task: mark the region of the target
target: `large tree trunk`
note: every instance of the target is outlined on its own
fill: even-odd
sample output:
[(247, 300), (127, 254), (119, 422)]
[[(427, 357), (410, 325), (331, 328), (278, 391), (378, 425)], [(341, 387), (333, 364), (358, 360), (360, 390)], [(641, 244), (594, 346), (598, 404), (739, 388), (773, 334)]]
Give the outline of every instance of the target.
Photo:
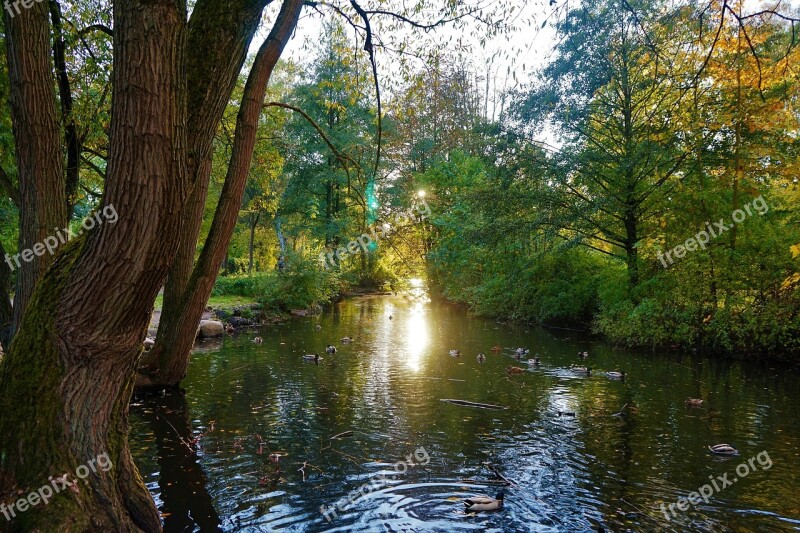
[(194, 342), (197, 327), (226, 253), (237, 220), (250, 167), (267, 85), (272, 72), (297, 23), (304, 0), (285, 0), (272, 31), (260, 48), (246, 83), (238, 115), (231, 160), (210, 231), (191, 277), (184, 297), (177, 313), (167, 315), (163, 312), (158, 337), (154, 346), (143, 361), (139, 382), (139, 386), (175, 386), (182, 380), (187, 370), (191, 348)]
[(220, 8), (218, 0), (200, 0), (195, 7), (189, 24), (188, 47), (189, 54), (187, 70), (189, 90), (189, 170), (192, 186), (192, 192), (181, 219), (179, 245), (165, 285), (162, 316), (167, 319), (160, 322), (158, 338), (163, 336), (163, 328), (170, 327), (169, 317), (178, 314), (193, 268), (211, 172), (211, 149), (214, 136), (234, 87), (267, 0), (235, 0), (231, 6)]
[(57, 104), (52, 84), (52, 64), (50, 60), (50, 29), (48, 8), (45, 3), (37, 2), (12, 17), (7, 9), (3, 10), (6, 38), (6, 49), (9, 75), (11, 114), (16, 145), (16, 158), (21, 206), (20, 219), (19, 252), (33, 255), (31, 262), (19, 261), (16, 293), (14, 300), (14, 329), (18, 328), (36, 285), (52, 262), (54, 255), (47, 253), (35, 255), (30, 252), (36, 244), (53, 235), (67, 223), (67, 215), (64, 200), (65, 185)]
[[(153, 302), (165, 278), (178, 237), (176, 230), (189, 185), (186, 164), (185, 2), (178, 0), (128, 0), (114, 3), (114, 42), (113, 95), (108, 168), (103, 207), (114, 206), (119, 215), (118, 222), (102, 224), (69, 244), (40, 281), (9, 352), (0, 368), (0, 488), (5, 504), (11, 504), (7, 495), (27, 494), (49, 483), (50, 476), (80, 475), (80, 468), (106, 453), (113, 466), (106, 471), (98, 469), (76, 485), (53, 496), (50, 502), (16, 514), (11, 528), (26, 531), (160, 531), (161, 525), (157, 510), (132, 461), (128, 446), (128, 407), (136, 369)], [(44, 4), (33, 4), (43, 18), (47, 15)], [(54, 200), (63, 208), (63, 185)], [(52, 98), (51, 88), (37, 100)], [(37, 53), (47, 56), (46, 41)]]

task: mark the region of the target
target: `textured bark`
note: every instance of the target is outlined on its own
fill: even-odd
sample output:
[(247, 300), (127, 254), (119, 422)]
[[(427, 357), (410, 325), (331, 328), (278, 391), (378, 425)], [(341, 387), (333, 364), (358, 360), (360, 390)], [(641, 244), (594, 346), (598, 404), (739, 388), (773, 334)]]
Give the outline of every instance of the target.
[[(60, 132), (57, 104), (52, 85), (52, 64), (50, 60), (50, 28), (47, 4), (37, 2), (27, 9), (23, 9), (12, 17), (6, 8), (3, 12), (7, 40), (6, 48), (10, 87), (9, 97), (14, 134), (21, 206), (19, 252), (28, 250), (65, 225), (67, 217), (64, 201), (64, 179)], [(18, 327), (36, 285), (53, 259), (53, 255), (46, 253), (26, 262), (21, 261), (18, 269), (16, 294), (14, 300), (14, 330)]]
[[(297, 23), (304, 0), (285, 0), (272, 30), (260, 48), (246, 83), (238, 115), (231, 160), (210, 231), (193, 272), (177, 313), (167, 316), (168, 324), (160, 328), (156, 343), (143, 362), (139, 386), (175, 386), (185, 376), (197, 327), (226, 253), (237, 219), (252, 159), (259, 119), (262, 109), (267, 85), (272, 72)], [(166, 313), (162, 312), (162, 323)]]
[[(74, 480), (77, 468), (106, 453), (114, 467), (91, 474), (73, 490), (63, 490), (48, 503), (17, 514), (11, 529), (33, 531), (161, 531), (158, 512), (132, 461), (128, 445), (128, 403), (152, 305), (165, 278), (177, 239), (176, 228), (189, 185), (186, 163), (185, 3), (180, 0), (130, 0), (114, 3), (114, 84), (107, 179), (103, 207), (113, 205), (120, 216), (116, 223), (99, 225), (67, 246), (39, 283), (10, 350), (0, 367), (0, 493), (5, 504), (19, 492), (27, 494), (48, 483), (49, 477), (68, 473)], [(62, 186), (57, 205), (64, 207)]]
[[(192, 192), (181, 220), (179, 245), (165, 285), (161, 328), (174, 327), (170, 318), (177, 313), (188, 284), (194, 264), (211, 171), (211, 149), (214, 136), (234, 87), (267, 0), (237, 0), (221, 9), (218, 0), (199, 0), (195, 7), (189, 24), (187, 78), (189, 89), (189, 172), (192, 185)], [(160, 331), (156, 338), (164, 335)]]

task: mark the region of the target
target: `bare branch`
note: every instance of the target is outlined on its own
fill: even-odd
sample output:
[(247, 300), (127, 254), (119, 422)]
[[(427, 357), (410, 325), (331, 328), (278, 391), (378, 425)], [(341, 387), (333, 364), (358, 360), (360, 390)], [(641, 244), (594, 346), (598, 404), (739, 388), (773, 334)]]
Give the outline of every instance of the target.
[(107, 26), (103, 24), (93, 24), (79, 31), (78, 35), (82, 37), (88, 33), (92, 31), (99, 31), (113, 38), (113, 30)]
[(21, 207), (21, 203), (19, 190), (14, 184), (10, 177), (1, 166), (0, 169), (0, 185), (17, 208), (20, 209)]

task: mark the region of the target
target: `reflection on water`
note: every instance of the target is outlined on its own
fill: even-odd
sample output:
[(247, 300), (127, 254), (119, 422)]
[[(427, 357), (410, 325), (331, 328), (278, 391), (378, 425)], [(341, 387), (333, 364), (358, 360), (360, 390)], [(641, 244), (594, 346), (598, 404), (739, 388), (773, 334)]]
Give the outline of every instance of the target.
[[(800, 421), (796, 415), (800, 386), (797, 371), (774, 365), (754, 365), (673, 354), (631, 354), (579, 337), (473, 318), (458, 308), (431, 302), (419, 287), (401, 296), (364, 297), (342, 302), (321, 317), (297, 320), (224, 339), (220, 346), (203, 346), (194, 354), (182, 395), (176, 392), (135, 402), (131, 409), (132, 449), (143, 476), (162, 511), (166, 531), (469, 531), (598, 531), (787, 531), (800, 529)], [(768, 470), (760, 469), (668, 521), (660, 509), (689, 494), (766, 449), (774, 465)], [(459, 499), (478, 494), (494, 494), (502, 484), (499, 473), (509, 480), (504, 509), (493, 514), (465, 516)], [(506, 374), (507, 365), (528, 367), (511, 356), (520, 345), (541, 356), (542, 364), (513, 377)], [(737, 458), (711, 458), (705, 446), (722, 442), (735, 443), (742, 455)], [(421, 446), (430, 454), (430, 464), (397, 471), (396, 465)], [(349, 496), (353, 502), (328, 523), (319, 510)], [(302, 362), (303, 354), (323, 351), (330, 342), (339, 349), (318, 364)], [(441, 402), (445, 398), (502, 405), (506, 410), (487, 410)], [(586, 349), (593, 375), (580, 376), (568, 371)], [(705, 408), (686, 409), (686, 397), (705, 398)], [(604, 370), (626, 370), (624, 381), (607, 379)], [(250, 342), (256, 334), (265, 338), (261, 346)], [(351, 345), (338, 342), (344, 335), (355, 338)], [(502, 354), (488, 350), (495, 344), (504, 347)], [(475, 360), (478, 352), (486, 353), (485, 364)], [(450, 349), (461, 350), (461, 357), (448, 356)]]

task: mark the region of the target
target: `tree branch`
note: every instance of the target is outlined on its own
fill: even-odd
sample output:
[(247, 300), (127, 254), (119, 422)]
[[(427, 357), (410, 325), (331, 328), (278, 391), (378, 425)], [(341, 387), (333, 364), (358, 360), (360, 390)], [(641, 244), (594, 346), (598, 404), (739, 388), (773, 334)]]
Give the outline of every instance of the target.
[(19, 210), (21, 207), (20, 193), (18, 188), (14, 184), (10, 177), (1, 166), (0, 169), (0, 185), (5, 191), (8, 196)]

